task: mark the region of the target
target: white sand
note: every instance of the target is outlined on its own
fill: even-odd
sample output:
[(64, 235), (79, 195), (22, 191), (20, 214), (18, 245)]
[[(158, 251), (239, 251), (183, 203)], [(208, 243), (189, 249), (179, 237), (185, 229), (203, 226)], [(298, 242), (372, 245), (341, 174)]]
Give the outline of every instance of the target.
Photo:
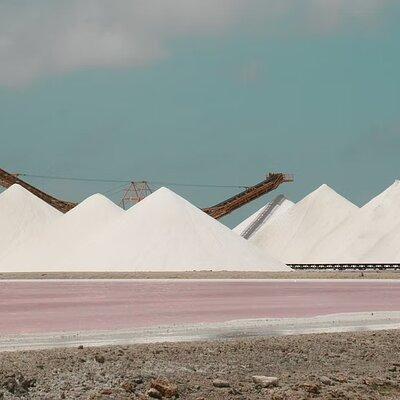
[(0, 194), (0, 260), (16, 250), (20, 245), (38, 237), (45, 228), (51, 223), (60, 218), (63, 215), (57, 210), (29, 192), (20, 185), (14, 185)]
[[(243, 233), (257, 218), (262, 211), (267, 207), (268, 207), (270, 203), (268, 203), (262, 207), (254, 213), (244, 220), (233, 229), (233, 231), (239, 234), (239, 235)], [(270, 223), (274, 218), (280, 215), (286, 211), (295, 204), (291, 200), (285, 199), (282, 204), (275, 208), (268, 217), (263, 223), (260, 227)]]
[(250, 243), (173, 192), (165, 188), (161, 188), (133, 207), (117, 222), (74, 250), (64, 262), (62, 270), (99, 271), (173, 271), (196, 270), (248, 270), (283, 271), (291, 269), (280, 262), (260, 251)]
[(326, 185), (322, 186), (291, 207), (284, 213), (278, 216), (268, 224), (262, 227), (249, 240), (260, 248), (263, 249), (273, 256), (287, 263), (304, 263), (311, 262), (311, 255), (321, 240), (325, 237), (343, 221), (358, 211), (358, 207), (353, 204)]
[(70, 211), (47, 226), (40, 235), (22, 244), (0, 262), (0, 270), (9, 272), (23, 270), (23, 271), (46, 270), (51, 270), (58, 267), (62, 268), (70, 253), (83, 242), (89, 240), (92, 235), (96, 234), (100, 231), (106, 229), (108, 225), (116, 220), (126, 212), (99, 193), (88, 198)]

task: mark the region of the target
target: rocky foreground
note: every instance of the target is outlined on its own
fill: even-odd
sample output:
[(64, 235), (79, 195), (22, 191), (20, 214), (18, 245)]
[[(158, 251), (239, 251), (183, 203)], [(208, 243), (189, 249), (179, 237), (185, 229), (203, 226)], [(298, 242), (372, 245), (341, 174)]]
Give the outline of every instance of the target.
[(276, 400), (291, 399), (400, 399), (400, 331), (307, 335), (274, 338), (240, 339), (226, 341), (120, 346), (96, 348), (81, 348), (26, 352), (0, 353), (0, 399), (86, 399), (90, 400), (159, 399), (176, 398), (194, 400), (232, 399), (239, 400), (271, 399)]

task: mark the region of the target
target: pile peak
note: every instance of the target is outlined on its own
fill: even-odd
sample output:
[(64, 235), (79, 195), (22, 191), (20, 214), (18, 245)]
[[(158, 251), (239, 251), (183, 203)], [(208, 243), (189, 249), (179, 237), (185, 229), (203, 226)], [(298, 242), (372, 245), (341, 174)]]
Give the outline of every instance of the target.
[(1, 261), (2, 269), (13, 271), (23, 268), (30, 270), (37, 270), (41, 271), (50, 270), (54, 266), (60, 265), (68, 256), (71, 252), (83, 242), (120, 218), (126, 212), (119, 207), (104, 196), (100, 194), (95, 194), (86, 199), (71, 210), (54, 221), (38, 234), (21, 244), (13, 254), (10, 254)]
[(24, 202), (26, 201), (30, 203), (34, 202), (37, 203), (42, 203), (52, 208), (54, 208), (46, 203), (41, 199), (22, 186), (18, 184), (14, 184), (8, 188), (0, 194), (0, 198), (2, 201), (6, 201), (6, 199), (17, 202)]
[(20, 246), (23, 242), (28, 241), (35, 237), (47, 226), (53, 221), (62, 216), (60, 212), (21, 186), (19, 185), (13, 185), (0, 195), (0, 258), (13, 252), (16, 247)]
[(302, 200), (309, 198), (308, 197), (328, 196), (330, 196), (344, 198), (343, 196), (342, 196), (327, 184), (323, 184), (313, 191)]
[(20, 195), (18, 194), (24, 195), (28, 195), (28, 194), (33, 196), (33, 194), (19, 184), (13, 184), (3, 192), (0, 196), (5, 197), (3, 196), (7, 196)]
[(342, 222), (355, 212), (359, 208), (339, 194), (327, 185), (322, 185), (293, 206), (286, 212), (278, 216), (269, 224), (260, 228), (250, 240), (258, 246), (270, 252), (274, 257), (282, 260), (287, 263), (307, 263), (313, 249), (319, 242)]
[(251, 244), (168, 188), (161, 188), (135, 205), (119, 219), (119, 221), (75, 249), (67, 261), (66, 268), (89, 270), (140, 271), (174, 271), (197, 270), (270, 270), (291, 270), (285, 265), (260, 251)]
[(61, 215), (61, 213), (53, 207), (20, 185), (18, 184), (14, 184), (8, 188), (0, 194), (0, 200), (3, 210), (8, 207), (8, 212), (11, 212), (11, 210), (15, 210), (15, 212), (21, 212), (24, 210), (30, 210), (33, 212), (42, 212), (46, 214)]
[[(339, 254), (340, 261), (361, 263), (364, 262), (379, 263), (386, 262), (399, 262), (398, 253), (400, 234), (400, 181), (395, 181), (394, 183), (364, 206), (359, 211), (355, 216), (336, 233), (337, 237), (342, 238), (343, 246)], [(330, 254), (331, 258), (337, 254)]]
[(113, 209), (117, 211), (123, 211), (122, 209), (104, 195), (98, 193), (90, 196), (84, 200), (75, 207), (69, 211), (66, 215), (71, 215), (77, 213), (81, 213), (87, 211), (92, 211), (94, 212), (99, 211), (103, 211), (106, 209)]

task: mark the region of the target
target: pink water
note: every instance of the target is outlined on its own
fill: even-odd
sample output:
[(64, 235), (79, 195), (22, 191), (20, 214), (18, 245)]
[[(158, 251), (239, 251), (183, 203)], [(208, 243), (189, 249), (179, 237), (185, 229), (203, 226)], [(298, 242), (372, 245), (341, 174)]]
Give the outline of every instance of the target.
[(0, 334), (27, 333), (42, 333), (60, 331), (95, 330), (113, 330), (169, 324), (228, 321), (234, 319), (276, 317), (304, 317), (347, 312), (378, 311), (400, 311), (400, 283), (384, 281), (374, 282), (312, 282), (300, 281), (296, 282), (284, 281), (252, 282), (246, 281), (216, 282), (170, 281), (159, 282), (151, 281), (73, 281), (7, 282), (0, 282)]

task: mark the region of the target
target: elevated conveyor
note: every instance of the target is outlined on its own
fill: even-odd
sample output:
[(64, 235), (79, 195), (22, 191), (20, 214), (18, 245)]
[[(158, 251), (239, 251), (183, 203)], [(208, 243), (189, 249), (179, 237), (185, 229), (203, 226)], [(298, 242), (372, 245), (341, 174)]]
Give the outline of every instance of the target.
[[(225, 216), (244, 205), (277, 188), (282, 184), (286, 182), (293, 182), (293, 176), (291, 175), (280, 173), (270, 173), (265, 180), (254, 186), (248, 188), (242, 192), (214, 206), (202, 209), (204, 212), (216, 219), (219, 219)], [(60, 200), (40, 190), (19, 178), (19, 174), (11, 174), (0, 168), (0, 186), (7, 188), (14, 184), (18, 184), (60, 211), (66, 213), (77, 205), (76, 203)]]
[(282, 184), (288, 182), (293, 182), (294, 178), (293, 175), (278, 173), (270, 173), (265, 180), (254, 186), (249, 187), (244, 191), (214, 206), (203, 209), (203, 211), (216, 219), (219, 219), (229, 214), (235, 210), (252, 201), (278, 188)]
[(10, 187), (14, 184), (18, 184), (26, 189), (44, 201), (60, 211), (64, 213), (75, 207), (77, 203), (73, 203), (60, 200), (40, 190), (24, 181), (18, 177), (18, 174), (11, 174), (7, 172), (0, 168), (0, 185), (6, 188)]

